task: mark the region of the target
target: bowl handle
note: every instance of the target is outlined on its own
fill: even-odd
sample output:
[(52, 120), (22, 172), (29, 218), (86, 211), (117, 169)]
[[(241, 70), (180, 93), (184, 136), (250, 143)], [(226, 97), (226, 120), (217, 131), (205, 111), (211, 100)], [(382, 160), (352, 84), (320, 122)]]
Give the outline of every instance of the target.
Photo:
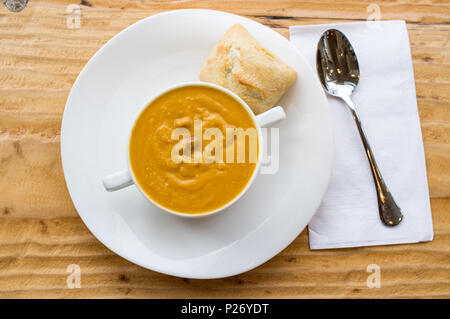
[(118, 190), (131, 185), (133, 184), (133, 180), (130, 173), (128, 169), (126, 169), (106, 176), (102, 179), (105, 189), (110, 192)]
[(281, 106), (277, 106), (269, 110), (256, 116), (257, 123), (258, 123), (260, 127), (269, 127), (278, 122), (285, 119), (286, 118), (286, 114), (282, 107)]

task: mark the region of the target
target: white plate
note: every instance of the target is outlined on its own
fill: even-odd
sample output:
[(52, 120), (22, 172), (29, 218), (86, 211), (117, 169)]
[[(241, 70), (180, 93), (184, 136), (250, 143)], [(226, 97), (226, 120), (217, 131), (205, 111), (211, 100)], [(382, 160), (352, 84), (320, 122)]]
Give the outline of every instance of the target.
[[(226, 13), (207, 10), (179, 10), (159, 14), (139, 21), (118, 34), (100, 49), (81, 72), (72, 89), (65, 108), (61, 136), (61, 149), (64, 172), (69, 192), (81, 218), (96, 237), (111, 250), (136, 264), (162, 273), (189, 278), (220, 278), (245, 272), (263, 263), (277, 254), (299, 235), (317, 210), (328, 183), (332, 164), (332, 137), (331, 120), (324, 93), (314, 72), (301, 55), (289, 41), (274, 31), (249, 19)], [(146, 201), (134, 186), (112, 193), (107, 193), (102, 186), (101, 176), (126, 167), (126, 141), (135, 114), (154, 94), (168, 86), (180, 82), (198, 80), (198, 74), (210, 51), (229, 27), (237, 23), (242, 24), (254, 37), (298, 72), (298, 80), (280, 102), (286, 110), (287, 120), (280, 124), (280, 169), (275, 175), (259, 175), (249, 191), (233, 206), (220, 214), (200, 219), (180, 218), (161, 211)]]

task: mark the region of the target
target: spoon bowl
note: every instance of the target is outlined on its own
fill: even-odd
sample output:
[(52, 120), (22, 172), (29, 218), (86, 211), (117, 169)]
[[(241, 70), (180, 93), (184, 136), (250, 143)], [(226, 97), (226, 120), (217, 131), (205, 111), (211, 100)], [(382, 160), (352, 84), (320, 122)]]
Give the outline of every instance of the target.
[(334, 29), (330, 29), (325, 32), (319, 40), (316, 59), (317, 63), (317, 71), (321, 82), (326, 91), (333, 96), (340, 96), (343, 94), (352, 94), (358, 84), (360, 76), (358, 60), (352, 46), (344, 34), (339, 31)]

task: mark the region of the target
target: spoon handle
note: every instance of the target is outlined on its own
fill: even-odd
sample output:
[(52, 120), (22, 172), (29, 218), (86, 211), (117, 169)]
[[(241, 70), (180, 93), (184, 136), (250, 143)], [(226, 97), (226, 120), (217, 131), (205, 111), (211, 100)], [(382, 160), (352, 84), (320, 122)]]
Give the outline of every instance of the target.
[(403, 215), (400, 208), (397, 204), (385, 183), (376, 163), (374, 156), (364, 131), (359, 117), (350, 96), (343, 96), (341, 97), (349, 107), (351, 111), (356, 124), (365, 149), (370, 165), (376, 188), (380, 217), (383, 223), (388, 226), (394, 226), (399, 224), (403, 220)]

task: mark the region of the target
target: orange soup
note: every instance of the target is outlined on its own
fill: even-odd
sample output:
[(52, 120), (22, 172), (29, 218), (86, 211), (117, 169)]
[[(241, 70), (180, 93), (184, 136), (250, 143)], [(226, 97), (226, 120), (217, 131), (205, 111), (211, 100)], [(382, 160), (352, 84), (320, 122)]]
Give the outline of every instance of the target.
[[(218, 209), (233, 200), (246, 186), (253, 175), (258, 157), (259, 143), (256, 127), (252, 118), (240, 103), (222, 91), (212, 88), (192, 85), (175, 89), (162, 95), (150, 103), (139, 116), (132, 130), (129, 147), (129, 155), (131, 168), (136, 181), (142, 190), (155, 202), (161, 206), (180, 213), (205, 213)], [(231, 130), (235, 133), (245, 131), (243, 148), (244, 152), (239, 152), (238, 134), (228, 135)]]

